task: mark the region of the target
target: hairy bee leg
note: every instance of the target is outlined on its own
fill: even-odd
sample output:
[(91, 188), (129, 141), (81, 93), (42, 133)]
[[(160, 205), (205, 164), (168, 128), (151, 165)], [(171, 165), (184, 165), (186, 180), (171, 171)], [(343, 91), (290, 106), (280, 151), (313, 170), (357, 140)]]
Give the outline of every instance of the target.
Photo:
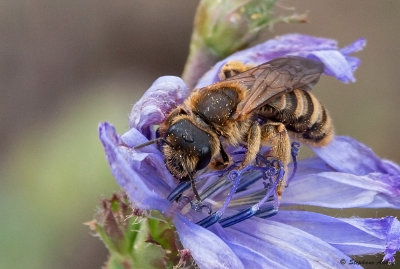
[(220, 157), (222, 158), (214, 158), (210, 163), (210, 165), (213, 169), (218, 170), (222, 170), (229, 166), (229, 165), (231, 162), (231, 160), (229, 156), (225, 151), (222, 144), (220, 142)]
[(196, 187), (194, 178), (192, 177), (191, 176), (190, 183), (191, 181), (192, 190), (194, 194), (196, 201), (194, 201), (200, 204), (201, 203), (201, 199)]
[(221, 69), (218, 76), (222, 80), (229, 78), (239, 73), (246, 71), (256, 66), (254, 65), (248, 64), (244, 64), (243, 62), (235, 60), (231, 60), (224, 64)]
[(186, 170), (191, 184), (192, 190), (193, 192), (197, 203), (199, 204), (201, 203), (201, 199), (196, 187), (195, 182), (195, 180), (188, 167), (188, 165), (186, 161), (186, 159), (182, 158), (183, 161), (181, 162), (183, 163)]
[(287, 170), (287, 166), (290, 160), (291, 154), (291, 145), (288, 133), (285, 127), (282, 123), (273, 122), (269, 122), (261, 126), (261, 140), (263, 144), (270, 145), (271, 149), (267, 156), (273, 157), (278, 160), (282, 163), (284, 171), (286, 172), (284, 177), (282, 181), (278, 184), (276, 189), (279, 200), (282, 195), (284, 189), (286, 185), (286, 181), (288, 176)]
[(256, 156), (260, 149), (262, 136), (262, 132), (260, 126), (258, 122), (255, 122), (250, 128), (247, 138), (247, 151), (243, 160), (239, 168), (240, 169), (242, 169), (246, 166), (250, 164), (255, 160)]

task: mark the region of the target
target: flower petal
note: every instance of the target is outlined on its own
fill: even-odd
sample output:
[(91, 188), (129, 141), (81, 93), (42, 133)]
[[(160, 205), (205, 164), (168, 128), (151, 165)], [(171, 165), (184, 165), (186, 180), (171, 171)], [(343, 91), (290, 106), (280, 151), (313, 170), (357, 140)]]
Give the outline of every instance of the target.
[(230, 228), (224, 229), (221, 226), (215, 225), (213, 227), (216, 232), (229, 246), (233, 250), (243, 263), (246, 269), (247, 268), (311, 268), (311, 264), (304, 257), (300, 257), (293, 253), (288, 254), (287, 250), (266, 241), (244, 233), (235, 229)]
[(368, 175), (360, 176), (347, 173), (335, 172), (321, 172), (313, 174), (304, 174), (295, 176), (284, 193), (282, 198), (281, 205), (287, 205), (300, 204), (326, 207), (331, 208), (352, 208), (356, 207), (365, 208), (375, 208), (379, 207), (400, 208), (400, 189), (390, 183), (392, 176), (376, 173), (372, 173)]
[(313, 151), (323, 160), (337, 171), (355, 174), (358, 175), (365, 175), (374, 172), (378, 172), (399, 176), (400, 174), (400, 167), (397, 165), (388, 161), (380, 159), (372, 150), (363, 144), (352, 138), (344, 136), (335, 136), (335, 138), (331, 143), (324, 147), (317, 148), (313, 148)]
[(361, 51), (366, 45), (367, 42), (365, 38), (360, 38), (358, 39), (349, 45), (341, 49), (340, 48), (340, 52), (347, 56), (353, 53)]
[(358, 228), (376, 236), (382, 238), (386, 240), (385, 245), (385, 255), (383, 260), (390, 263), (394, 263), (394, 256), (397, 251), (400, 251), (400, 223), (397, 218), (393, 217), (388, 217), (380, 219), (364, 219), (360, 218), (340, 219)]
[(178, 213), (174, 219), (174, 223), (180, 238), (181, 243), (185, 248), (190, 250), (192, 256), (200, 268), (215, 269), (225, 268), (229, 269), (233, 268), (237, 269), (244, 268), (242, 263), (233, 251), (225, 242), (212, 232), (200, 226), (193, 223)]
[(269, 219), (284, 223), (300, 229), (317, 237), (330, 244), (343, 252), (347, 255), (367, 255), (385, 252), (385, 260), (394, 262), (394, 256), (395, 252), (400, 250), (400, 223), (395, 217), (387, 217), (379, 219), (345, 218), (340, 219), (312, 212), (300, 211), (290, 211), (282, 210), (277, 214)]
[(142, 132), (146, 137), (150, 138), (152, 133), (152, 125), (161, 123), (164, 119), (169, 111), (174, 108), (179, 104), (181, 104), (188, 95), (189, 92), (185, 84), (181, 78), (173, 76), (164, 76), (157, 79), (141, 98), (133, 107), (129, 119), (131, 128), (135, 128)]
[[(353, 207), (376, 208), (382, 207), (393, 208), (400, 208), (400, 169), (398, 165), (389, 161), (380, 159), (374, 153), (371, 149), (351, 138), (337, 136), (332, 143), (325, 147), (321, 148), (313, 148), (319, 157), (303, 160), (298, 163), (298, 169), (296, 175), (283, 195), (282, 204), (299, 204), (330, 207), (333, 208), (346, 208)], [(340, 200), (336, 197), (340, 193)]]
[[(135, 162), (131, 164), (140, 173), (144, 175), (151, 173), (150, 179), (157, 177), (156, 182), (157, 186), (163, 186), (165, 182), (169, 187), (165, 186), (167, 192), (169, 193), (176, 184), (176, 180), (166, 168), (165, 165), (163, 156), (159, 149), (153, 144), (137, 150), (131, 153), (131, 155), (138, 156), (140, 160), (141, 155), (143, 159), (148, 157), (147, 162)], [(126, 145), (133, 148), (135, 146), (148, 142), (148, 139), (135, 128), (131, 128), (130, 130), (121, 136), (122, 142)], [(153, 163), (150, 167), (145, 165), (148, 163)]]
[(355, 52), (362, 49), (365, 44), (365, 40), (361, 39), (342, 49), (344, 51), (338, 50), (337, 42), (331, 39), (321, 38), (298, 34), (287, 34), (267, 41), (263, 43), (250, 48), (235, 53), (223, 60), (219, 62), (201, 78), (195, 88), (200, 88), (211, 84), (215, 82), (219, 81), (218, 74), (220, 69), (227, 61), (234, 60), (258, 65), (278, 57), (282, 57), (288, 55), (295, 55), (310, 58), (318, 59), (327, 65), (326, 72), (327, 75), (332, 75), (344, 82), (354, 81), (353, 72), (360, 62), (357, 58), (349, 57), (349, 53)]
[(321, 159), (317, 157), (313, 157), (311, 158), (310, 158), (298, 161), (296, 175), (295, 173), (295, 177), (300, 177), (305, 175), (318, 173), (321, 172), (328, 172), (335, 171)]
[(117, 135), (113, 126), (107, 123), (104, 123), (99, 125), (99, 137), (105, 149), (106, 156), (112, 172), (118, 183), (124, 190), (127, 194), (131, 202), (137, 207), (141, 209), (157, 209), (161, 211), (165, 211), (169, 203), (164, 197), (168, 196), (169, 186), (159, 179), (161, 175), (157, 173), (159, 164), (157, 162), (155, 153), (139, 153), (133, 154), (127, 146), (121, 146), (122, 139)]
[[(278, 222), (264, 219), (252, 218), (232, 226), (232, 229), (239, 231), (250, 237), (254, 237), (271, 244), (281, 249), (286, 251), (286, 256), (277, 258), (290, 260), (292, 256), (304, 258), (310, 263), (312, 268), (343, 268), (361, 268), (359, 267), (352, 267), (356, 265), (341, 264), (341, 260), (347, 261), (351, 259), (339, 250), (318, 238), (297, 228)], [(292, 268), (303, 268), (301, 267), (293, 266)]]
[(355, 77), (354, 79), (352, 67), (347, 61), (347, 58), (342, 54), (339, 51), (327, 50), (325, 51), (318, 51), (312, 52), (313, 57), (314, 56), (325, 65), (325, 74), (336, 77), (341, 81), (346, 83), (351, 82), (355, 82)]

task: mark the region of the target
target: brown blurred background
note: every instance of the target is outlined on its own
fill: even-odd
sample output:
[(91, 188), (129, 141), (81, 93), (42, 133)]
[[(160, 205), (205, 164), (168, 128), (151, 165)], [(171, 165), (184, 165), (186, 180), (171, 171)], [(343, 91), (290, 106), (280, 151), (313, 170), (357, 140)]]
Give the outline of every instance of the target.
[[(4, 1), (0, 2), (0, 224), (0, 268), (100, 268), (108, 254), (98, 239), (93, 237), (82, 223), (92, 218), (100, 197), (109, 195), (118, 188), (109, 171), (97, 133), (98, 122), (106, 120), (114, 123), (120, 133), (128, 128), (127, 116), (132, 105), (158, 76), (170, 74), (177, 75), (181, 73), (187, 54), (194, 12), (198, 1), (90, 0), (70, 1), (54, 0)], [(352, 136), (373, 148), (380, 156), (400, 162), (399, 142), (400, 128), (398, 120), (400, 43), (399, 24), (400, 2), (394, 0), (308, 1), (282, 0), (280, 5), (287, 7), (295, 6), (297, 12), (309, 11), (310, 24), (294, 25), (276, 25), (273, 33), (267, 32), (263, 38), (294, 32), (337, 39), (342, 47), (360, 37), (366, 37), (368, 41), (366, 49), (357, 55), (362, 59), (362, 65), (356, 73), (357, 83), (345, 85), (331, 78), (323, 78), (315, 90), (316, 94), (330, 110), (338, 133)], [(281, 6), (279, 12), (290, 13)]]

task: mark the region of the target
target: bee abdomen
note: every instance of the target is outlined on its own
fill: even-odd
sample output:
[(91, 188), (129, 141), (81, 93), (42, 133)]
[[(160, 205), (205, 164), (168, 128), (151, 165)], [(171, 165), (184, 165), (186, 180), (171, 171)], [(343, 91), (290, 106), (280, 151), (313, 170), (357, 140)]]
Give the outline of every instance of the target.
[(266, 119), (278, 122), (282, 122), (294, 138), (315, 146), (322, 146), (327, 144), (331, 141), (334, 132), (332, 122), (327, 110), (323, 107), (315, 96), (311, 92), (297, 89), (272, 100), (259, 110), (259, 115)]

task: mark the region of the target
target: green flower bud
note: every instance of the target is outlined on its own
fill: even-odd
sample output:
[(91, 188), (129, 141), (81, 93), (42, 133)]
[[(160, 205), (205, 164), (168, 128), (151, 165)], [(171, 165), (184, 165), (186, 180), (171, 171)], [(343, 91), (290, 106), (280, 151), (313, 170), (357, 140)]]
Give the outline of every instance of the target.
[(221, 0), (217, 1), (211, 0), (202, 0), (198, 7), (195, 20), (194, 33), (198, 38), (220, 58), (226, 57), (237, 50), (246, 46), (256, 38), (261, 29), (269, 25), (271, 18), (273, 8), (276, 0), (254, 0), (250, 1), (236, 0)]
[(147, 212), (136, 209), (132, 209), (125, 195), (118, 195), (114, 194), (111, 199), (103, 199), (100, 209), (94, 220), (86, 223), (102, 240), (110, 252), (109, 258), (104, 267), (108, 269), (125, 268), (172, 268), (175, 264), (175, 268), (179, 268), (183, 267), (187, 264), (194, 264), (189, 253), (189, 259), (186, 251), (181, 249), (174, 226), (163, 215), (156, 211)]
[(191, 89), (196, 83), (200, 76), (218, 61), (235, 52), (248, 46), (251, 42), (255, 40), (260, 32), (267, 27), (271, 28), (276, 22), (305, 22), (306, 18), (305, 14), (299, 15), (295, 14), (288, 16), (273, 17), (273, 10), (276, 0), (202, 0), (198, 6), (194, 23), (194, 27), (191, 39), (189, 56), (185, 65), (182, 77), (187, 84)]

